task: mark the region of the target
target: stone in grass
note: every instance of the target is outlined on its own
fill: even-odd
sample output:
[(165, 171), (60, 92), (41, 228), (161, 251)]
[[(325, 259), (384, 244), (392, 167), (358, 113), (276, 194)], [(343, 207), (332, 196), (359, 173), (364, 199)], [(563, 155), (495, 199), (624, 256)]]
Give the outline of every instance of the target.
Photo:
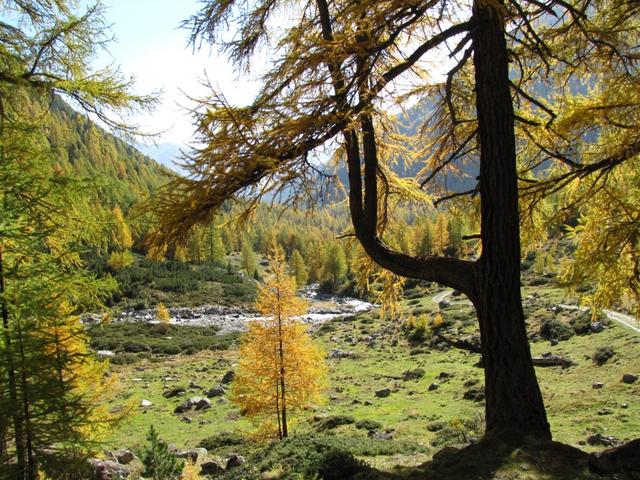
[(218, 397), (222, 396), (226, 393), (225, 389), (223, 385), (218, 385), (205, 392), (206, 397)]
[(402, 377), (404, 381), (417, 380), (424, 377), (425, 373), (425, 370), (421, 368), (417, 368), (412, 370), (408, 370), (402, 373)]
[(428, 391), (433, 391), (438, 389), (439, 388), (439, 384), (435, 382), (434, 382), (430, 384), (428, 388)]
[(375, 396), (380, 398), (384, 398), (389, 396), (391, 393), (391, 389), (389, 388), (385, 388), (375, 391)]
[(603, 365), (611, 358), (616, 354), (613, 348), (609, 346), (600, 347), (596, 350), (592, 356), (592, 360), (599, 366)]
[(219, 475), (225, 473), (225, 469), (218, 461), (211, 460), (201, 464), (201, 475)]
[(226, 463), (226, 469), (229, 470), (229, 469), (238, 467), (244, 464), (245, 463), (245, 459), (241, 456), (236, 454), (233, 454), (227, 458)]
[(592, 384), (592, 388), (595, 389), (602, 389), (604, 386), (604, 384), (600, 382), (596, 382)]
[(590, 436), (586, 439), (586, 443), (592, 446), (602, 445), (603, 446), (609, 446), (609, 447), (617, 445), (619, 441), (616, 437), (612, 436), (605, 436), (599, 433)]
[(163, 393), (163, 397), (166, 398), (171, 398), (186, 393), (186, 389), (183, 387), (176, 387), (168, 390)]
[(627, 373), (622, 375), (622, 382), (626, 384), (631, 384), (635, 383), (638, 379), (638, 377), (639, 376)]
[(144, 400), (141, 400), (140, 406), (144, 408), (150, 407), (152, 406), (152, 402), (146, 399), (142, 399)]
[(211, 408), (212, 405), (210, 400), (206, 398), (201, 398), (195, 403), (194, 408), (196, 411), (205, 410)]
[(235, 377), (235, 372), (231, 370), (225, 373), (221, 381), (222, 384), (228, 384), (232, 383)]
[(134, 454), (129, 450), (125, 449), (121, 449), (113, 452), (112, 451), (112, 455), (116, 460), (119, 464), (126, 465), (132, 462), (136, 458)]

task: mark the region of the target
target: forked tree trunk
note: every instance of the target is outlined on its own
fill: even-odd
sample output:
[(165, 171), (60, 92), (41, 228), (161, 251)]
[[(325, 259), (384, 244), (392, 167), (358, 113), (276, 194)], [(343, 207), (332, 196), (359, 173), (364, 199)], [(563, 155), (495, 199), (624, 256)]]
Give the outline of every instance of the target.
[(491, 0), (475, 0), (473, 14), (477, 23), (473, 31), (476, 102), (481, 153), (480, 172), (482, 251), (476, 270), (476, 297), (474, 301), (480, 325), (485, 376), (487, 435), (506, 436), (520, 438), (530, 436), (545, 440), (550, 439), (551, 435), (541, 394), (534, 369), (526, 333), (520, 288), (520, 243), (513, 105), (509, 89), (507, 48), (505, 39), (503, 15)]

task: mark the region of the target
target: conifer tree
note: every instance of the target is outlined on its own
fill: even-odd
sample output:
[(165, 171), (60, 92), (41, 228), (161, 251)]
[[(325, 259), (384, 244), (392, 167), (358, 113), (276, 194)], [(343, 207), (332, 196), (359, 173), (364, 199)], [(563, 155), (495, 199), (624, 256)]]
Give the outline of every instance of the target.
[(253, 276), (257, 270), (257, 266), (255, 254), (249, 242), (245, 239), (242, 244), (242, 251), (241, 268), (245, 270), (248, 275)]
[(280, 439), (288, 437), (290, 417), (294, 413), (321, 400), (321, 392), (325, 385), (327, 372), (322, 351), (314, 344), (306, 331), (307, 327), (292, 318), (306, 311), (306, 303), (296, 296), (295, 280), (286, 274), (286, 265), (283, 253), (277, 245), (273, 244), (269, 257), (273, 275), (265, 284), (259, 286), (256, 306), (259, 312), (268, 317), (264, 323), (253, 322), (249, 325), (240, 350), (240, 361), (236, 379), (233, 384), (232, 398), (245, 414), (269, 425), (277, 424), (278, 435)]
[(184, 466), (184, 462), (178, 459), (174, 454), (169, 451), (167, 443), (160, 439), (155, 429), (152, 424), (146, 437), (149, 443), (146, 447), (142, 457), (142, 462), (145, 468), (142, 474), (144, 477), (154, 480), (179, 480)]
[(301, 254), (297, 249), (294, 249), (289, 262), (290, 264), (290, 269), (296, 281), (296, 285), (300, 288), (304, 287), (306, 285), (308, 277), (308, 272)]
[(347, 266), (346, 257), (344, 251), (339, 243), (335, 242), (327, 249), (325, 256), (325, 261), (324, 274), (326, 279), (331, 282), (332, 287), (335, 288), (343, 281), (347, 271)]

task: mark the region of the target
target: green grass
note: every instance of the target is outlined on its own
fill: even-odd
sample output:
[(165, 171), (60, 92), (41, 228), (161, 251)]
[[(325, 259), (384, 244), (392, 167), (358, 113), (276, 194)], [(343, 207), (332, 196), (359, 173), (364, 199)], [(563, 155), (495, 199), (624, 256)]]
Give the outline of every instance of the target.
[[(314, 433), (318, 422), (311, 421), (313, 416), (350, 416), (356, 421), (330, 430), (337, 438), (366, 439), (367, 431), (356, 426), (360, 422), (377, 422), (393, 435), (393, 441), (383, 441), (390, 445), (415, 445), (411, 451), (396, 450), (392, 453), (349, 452), (364, 460), (385, 478), (475, 478), (526, 479), (585, 478), (584, 464), (568, 466), (559, 461), (557, 467), (545, 466), (551, 453), (537, 450), (505, 453), (499, 465), (482, 466), (479, 450), (463, 455), (474, 455), (481, 475), (477, 477), (457, 477), (453, 466), (437, 475), (433, 471), (434, 465), (413, 470), (446, 444), (462, 443), (482, 433), (483, 404), (463, 399), (465, 381), (476, 380), (482, 385), (484, 372), (475, 365), (480, 356), (459, 350), (440, 351), (410, 344), (400, 322), (381, 321), (372, 312), (348, 321), (337, 321), (318, 330), (314, 335), (327, 351), (336, 348), (356, 352), (357, 358), (329, 359), (330, 387), (327, 403), (295, 420), (292, 429), (295, 436)], [(575, 336), (554, 346), (539, 337), (531, 345), (534, 356), (549, 352), (569, 357), (577, 364), (567, 369), (553, 367), (536, 369), (555, 440), (588, 451), (603, 448), (584, 445), (586, 438), (595, 432), (627, 440), (637, 437), (640, 430), (640, 384), (628, 385), (621, 382), (622, 373), (640, 373), (640, 336), (613, 323), (603, 333)], [(189, 388), (185, 396), (169, 399), (162, 397), (163, 387), (186, 386), (192, 381), (208, 389), (218, 384), (223, 374), (237, 362), (237, 349), (232, 342), (228, 350), (150, 359), (131, 365), (111, 367), (121, 380), (123, 395), (111, 405), (116, 408), (131, 402), (135, 412), (108, 441), (112, 447), (134, 447), (143, 443), (149, 425), (154, 424), (162, 438), (181, 447), (192, 447), (221, 432), (251, 432), (254, 428), (231, 403), (218, 404), (212, 398), (213, 408), (200, 413), (188, 413), (193, 423), (184, 423), (172, 410), (187, 397), (202, 394), (201, 389)], [(459, 335), (472, 335), (477, 329), (470, 306), (455, 304), (443, 311), (444, 318)], [(540, 320), (554, 315), (547, 307), (552, 304), (566, 302), (554, 288), (538, 289), (541, 299), (526, 308), (537, 313), (529, 318), (529, 331), (538, 332)], [(423, 297), (405, 300), (406, 316), (418, 306), (428, 312), (437, 311), (425, 289)], [(590, 358), (597, 348), (610, 345), (617, 354), (602, 366), (597, 366)], [(252, 454), (259, 446), (249, 441), (245, 444), (226, 446), (222, 451)], [(403, 381), (403, 372), (418, 368), (425, 370), (422, 378)], [(389, 387), (393, 392), (386, 398), (377, 398), (374, 391)], [(153, 406), (145, 411), (137, 406), (142, 398), (152, 401)], [(596, 381), (606, 385), (598, 390), (591, 388)], [(441, 372), (451, 374), (447, 380), (438, 379)], [(562, 450), (570, 464), (573, 453)], [(438, 389), (429, 392), (429, 385), (438, 382)], [(278, 466), (266, 466), (277, 474)], [(525, 297), (531, 292), (525, 288)]]

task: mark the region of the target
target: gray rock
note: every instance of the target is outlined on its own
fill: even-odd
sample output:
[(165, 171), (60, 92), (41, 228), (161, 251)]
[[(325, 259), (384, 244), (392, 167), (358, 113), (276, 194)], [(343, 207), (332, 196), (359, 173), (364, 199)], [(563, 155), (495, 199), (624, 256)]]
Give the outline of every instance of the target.
[(375, 440), (393, 440), (393, 432), (389, 431), (385, 432), (377, 431), (370, 431), (368, 435), (371, 438)]
[(126, 449), (120, 449), (112, 452), (113, 457), (116, 459), (119, 464), (126, 465), (132, 462), (136, 457), (132, 452)]
[(332, 349), (329, 354), (329, 358), (341, 359), (346, 358), (357, 358), (357, 354), (351, 351), (345, 351), (338, 349)]
[(206, 475), (219, 475), (224, 473), (225, 471), (224, 467), (216, 461), (208, 461), (201, 464), (201, 474)]
[(211, 408), (212, 405), (210, 400), (206, 398), (201, 398), (196, 404), (195, 402), (194, 408), (196, 411), (205, 410)]
[(636, 375), (630, 374), (626, 373), (628, 374), (624, 374), (622, 378), (622, 382), (626, 384), (631, 384), (635, 383), (638, 379), (638, 376)]
[(204, 458), (207, 454), (207, 450), (203, 448), (198, 448), (194, 449), (189, 449), (181, 451), (176, 451), (175, 454), (176, 458), (185, 459), (193, 463), (197, 463), (198, 459)]
[(225, 389), (223, 385), (218, 385), (205, 392), (206, 397), (217, 397), (222, 396), (226, 393)]
[(373, 405), (373, 402), (369, 400), (366, 400), (364, 403), (365, 406), (369, 406)]
[(604, 331), (605, 327), (601, 322), (594, 322), (590, 324), (590, 328), (591, 332), (595, 333), (599, 333), (603, 331)]
[(592, 384), (592, 388), (595, 389), (602, 389), (604, 386), (604, 384), (600, 382), (596, 382)]
[(391, 393), (391, 389), (389, 388), (385, 388), (375, 391), (375, 396), (380, 398), (384, 398), (389, 396)]
[(245, 463), (245, 458), (239, 455), (233, 454), (227, 458), (226, 465), (226, 469), (229, 470), (229, 469), (238, 467)]
[(428, 391), (433, 391), (438, 389), (439, 385), (438, 383), (434, 382), (430, 384), (428, 388)]
[(164, 392), (163, 395), (164, 398), (172, 398), (179, 395), (186, 393), (186, 388), (182, 387), (174, 387)]
[(96, 459), (89, 459), (88, 462), (93, 472), (93, 478), (97, 480), (123, 480), (127, 478), (131, 472), (130, 467), (111, 461)]
[(182, 416), (184, 417), (181, 417), (181, 421), (189, 424), (193, 422), (193, 421), (190, 417), (186, 416)]
[(231, 370), (225, 373), (221, 381), (222, 384), (228, 384), (232, 383), (235, 377), (235, 372)]
[(142, 399), (144, 400), (141, 400), (140, 406), (145, 408), (148, 407), (152, 406), (152, 402), (146, 399)]

